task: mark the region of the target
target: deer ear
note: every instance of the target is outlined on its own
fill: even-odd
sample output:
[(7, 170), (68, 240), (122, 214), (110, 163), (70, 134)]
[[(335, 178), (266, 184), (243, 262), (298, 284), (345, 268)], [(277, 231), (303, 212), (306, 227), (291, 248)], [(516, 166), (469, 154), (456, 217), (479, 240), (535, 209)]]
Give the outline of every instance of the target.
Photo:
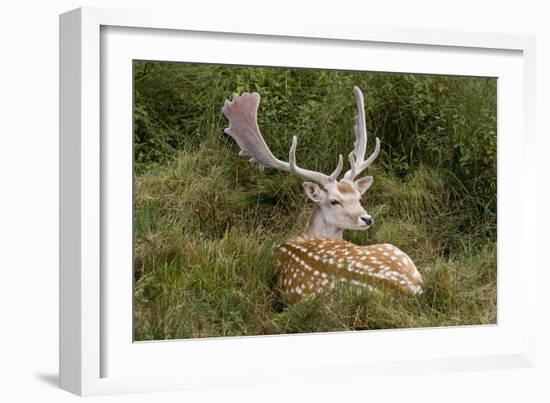
[(365, 193), (371, 186), (373, 182), (373, 177), (371, 176), (366, 176), (355, 181), (354, 184), (356, 188), (360, 193), (361, 195)]
[(324, 192), (317, 184), (309, 182), (304, 182), (303, 185), (306, 194), (310, 199), (316, 203), (320, 202), (323, 200), (324, 196)]

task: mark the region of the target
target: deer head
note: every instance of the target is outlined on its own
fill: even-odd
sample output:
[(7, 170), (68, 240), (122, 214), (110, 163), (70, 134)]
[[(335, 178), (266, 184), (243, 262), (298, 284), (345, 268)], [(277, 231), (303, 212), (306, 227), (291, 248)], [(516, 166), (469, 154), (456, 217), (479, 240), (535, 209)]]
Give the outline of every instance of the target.
[(296, 163), (297, 136), (294, 136), (290, 148), (288, 162), (281, 161), (274, 156), (265, 142), (260, 132), (257, 121), (257, 112), (261, 96), (257, 93), (244, 93), (240, 95), (234, 95), (231, 101), (226, 100), (222, 111), (229, 121), (229, 127), (225, 129), (226, 133), (233, 137), (241, 148), (240, 155), (252, 157), (250, 162), (256, 162), (262, 167), (268, 167), (292, 173), (308, 180), (303, 185), (306, 194), (317, 206), (316, 212), (322, 219), (326, 225), (341, 231), (345, 229), (364, 230), (373, 224), (373, 220), (361, 203), (361, 197), (373, 183), (372, 175), (356, 179), (376, 158), (380, 150), (380, 142), (377, 137), (374, 152), (365, 160), (367, 137), (365, 118), (363, 94), (358, 87), (354, 87), (358, 113), (355, 118), (355, 130), (356, 138), (354, 150), (347, 156), (351, 166), (342, 179), (338, 179), (343, 167), (343, 158), (340, 154), (336, 169), (329, 175), (301, 168)]

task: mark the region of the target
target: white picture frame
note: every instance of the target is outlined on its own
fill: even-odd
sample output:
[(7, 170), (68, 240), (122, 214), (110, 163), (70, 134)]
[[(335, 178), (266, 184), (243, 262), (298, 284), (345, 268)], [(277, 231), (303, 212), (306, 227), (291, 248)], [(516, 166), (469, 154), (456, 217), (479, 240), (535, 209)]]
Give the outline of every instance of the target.
[[(239, 386), (289, 381), (299, 374), (302, 379), (341, 380), (382, 373), (394, 374), (534, 366), (536, 254), (527, 252), (536, 233), (534, 135), (535, 43), (529, 36), (388, 28), (310, 21), (283, 27), (275, 22), (204, 19), (147, 10), (123, 10), (81, 7), (60, 16), (60, 386), (79, 395), (124, 393), (221, 386)], [(498, 325), (487, 326), (231, 338), (145, 343), (133, 343), (131, 336), (132, 304), (131, 277), (126, 276), (131, 266), (131, 196), (132, 164), (131, 147), (131, 107), (131, 71), (126, 63), (134, 59), (319, 67), (449, 74), (499, 76), (499, 138)], [(341, 353), (330, 359), (316, 355), (316, 349), (339, 347)], [(328, 51), (333, 55), (327, 62), (320, 57)], [(406, 62), (402, 56), (421, 55)], [(257, 50), (247, 54), (239, 46)], [(350, 52), (366, 56), (350, 59)], [(416, 348), (405, 347), (405, 340)], [(506, 217), (513, 212), (515, 221)]]

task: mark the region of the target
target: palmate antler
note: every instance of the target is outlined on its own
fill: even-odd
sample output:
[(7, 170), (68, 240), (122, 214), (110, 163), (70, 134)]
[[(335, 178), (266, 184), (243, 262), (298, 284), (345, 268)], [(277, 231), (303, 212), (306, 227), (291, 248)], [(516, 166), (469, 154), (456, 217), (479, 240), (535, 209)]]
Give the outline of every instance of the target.
[(380, 150), (380, 141), (378, 137), (376, 139), (375, 149), (368, 159), (364, 160), (367, 142), (367, 132), (365, 120), (365, 109), (363, 95), (359, 87), (355, 86), (354, 89), (357, 105), (358, 113), (355, 117), (355, 129), (356, 137), (355, 148), (348, 156), (351, 167), (344, 175), (344, 179), (352, 180), (368, 167), (377, 157)]
[[(340, 155), (338, 165), (334, 172), (328, 176), (322, 173), (301, 168), (296, 165), (296, 158), (297, 136), (293, 137), (292, 143), (289, 154), (289, 162), (281, 161), (274, 156), (265, 142), (258, 127), (257, 118), (257, 112), (261, 96), (257, 93), (244, 93), (240, 95), (234, 94), (232, 101), (226, 100), (222, 110), (231, 125), (224, 131), (233, 137), (241, 148), (240, 155), (249, 156), (263, 167), (269, 167), (294, 174), (326, 186), (330, 183), (336, 181), (342, 169), (343, 163), (342, 155)], [(344, 179), (352, 181), (376, 159), (380, 150), (380, 142), (377, 136), (374, 152), (365, 160), (367, 140), (367, 132), (365, 120), (365, 111), (363, 95), (357, 85), (354, 89), (358, 112), (355, 118), (355, 126), (356, 140), (354, 149), (348, 156), (351, 167), (344, 175)]]
[(232, 101), (226, 100), (222, 111), (229, 121), (229, 127), (223, 131), (233, 137), (241, 149), (239, 154), (251, 157), (262, 166), (274, 168), (285, 172), (289, 172), (318, 183), (326, 187), (330, 183), (336, 181), (343, 167), (343, 159), (341, 154), (339, 157), (338, 166), (331, 175), (326, 175), (322, 173), (301, 168), (296, 163), (296, 158), (297, 136), (293, 137), (292, 144), (289, 153), (289, 162), (285, 162), (278, 159), (273, 155), (262, 136), (257, 121), (257, 112), (261, 96), (257, 93), (244, 93), (241, 95), (234, 94)]

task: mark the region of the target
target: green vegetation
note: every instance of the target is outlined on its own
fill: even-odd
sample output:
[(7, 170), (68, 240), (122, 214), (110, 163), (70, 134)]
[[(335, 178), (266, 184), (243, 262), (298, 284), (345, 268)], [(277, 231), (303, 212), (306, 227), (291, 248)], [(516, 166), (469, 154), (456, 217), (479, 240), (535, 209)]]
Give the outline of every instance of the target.
[[(146, 340), (348, 330), (496, 323), (496, 79), (369, 73), (135, 62), (135, 236), (134, 259), (135, 291), (135, 339)], [(357, 244), (389, 242), (411, 255), (425, 279), (426, 292), (419, 297), (338, 289), (332, 297), (307, 298), (295, 305), (278, 309), (271, 287), (273, 271), (272, 248), (304, 224), (312, 206), (303, 193), (300, 179), (270, 169), (260, 171), (238, 155), (238, 146), (222, 130), (228, 124), (220, 110), (224, 101), (236, 92), (257, 91), (262, 95), (258, 119), (263, 135), (276, 156), (286, 158), (293, 134), (299, 137), (297, 159), (301, 166), (329, 173), (335, 168), (338, 154), (347, 155), (353, 146), (354, 84), (364, 90), (371, 151), (375, 135), (381, 139), (381, 154), (369, 172), (376, 180), (363, 199), (377, 223), (366, 232), (346, 232), (345, 238)]]

